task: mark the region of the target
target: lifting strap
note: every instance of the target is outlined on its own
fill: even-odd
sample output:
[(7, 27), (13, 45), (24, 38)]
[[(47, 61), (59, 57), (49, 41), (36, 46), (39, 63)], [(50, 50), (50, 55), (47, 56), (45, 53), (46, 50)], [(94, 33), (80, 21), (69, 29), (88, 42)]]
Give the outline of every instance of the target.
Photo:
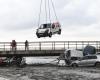
[(40, 24), (40, 22), (41, 12), (42, 4), (42, 0), (41, 0), (40, 5), (39, 17), (38, 24), (38, 28)]
[[(51, 5), (54, 13), (54, 15), (56, 19), (54, 19), (58, 22), (59, 22), (57, 17), (54, 5), (53, 0), (44, 0), (45, 13), (45, 23), (49, 23), (47, 22), (51, 23), (52, 19), (51, 21)], [(43, 0), (41, 0), (40, 5), (39, 17), (38, 24), (38, 28), (40, 26), (40, 22), (42, 9)]]
[(46, 19), (45, 20), (47, 24), (47, 0), (45, 0), (45, 11)]
[(50, 5), (50, 0), (48, 0), (48, 4), (49, 16), (50, 24), (51, 22), (51, 16)]
[(56, 12), (53, 1), (51, 0), (52, 5), (54, 12), (57, 22), (58, 21), (59, 23), (58, 18)]

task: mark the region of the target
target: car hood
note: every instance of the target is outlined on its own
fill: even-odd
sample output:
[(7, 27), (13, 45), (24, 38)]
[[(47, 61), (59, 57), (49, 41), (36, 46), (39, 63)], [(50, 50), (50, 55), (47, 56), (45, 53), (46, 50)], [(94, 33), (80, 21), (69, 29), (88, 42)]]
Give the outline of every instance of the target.
[(44, 32), (48, 29), (38, 29), (38, 32)]
[(38, 33), (43, 33), (47, 30), (50, 30), (48, 29), (38, 29)]

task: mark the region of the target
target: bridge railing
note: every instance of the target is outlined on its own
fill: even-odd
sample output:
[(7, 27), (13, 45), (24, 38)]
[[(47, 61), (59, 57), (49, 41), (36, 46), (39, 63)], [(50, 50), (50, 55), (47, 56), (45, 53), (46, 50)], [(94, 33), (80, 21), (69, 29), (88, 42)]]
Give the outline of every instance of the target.
[[(72, 49), (79, 49), (83, 50), (85, 46), (90, 45), (96, 47), (98, 53), (100, 50), (100, 41), (43, 41), (41, 42), (29, 42), (29, 50), (57, 50)], [(0, 42), (0, 51), (11, 51), (12, 50), (11, 43), (12, 42)], [(25, 50), (25, 43), (23, 42), (17, 42), (17, 50)]]

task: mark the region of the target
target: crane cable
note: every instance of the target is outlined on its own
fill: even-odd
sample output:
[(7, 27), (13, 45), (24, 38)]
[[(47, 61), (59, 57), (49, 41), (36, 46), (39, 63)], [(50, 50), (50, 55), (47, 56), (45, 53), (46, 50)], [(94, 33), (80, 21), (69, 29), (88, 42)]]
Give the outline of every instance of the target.
[(56, 12), (53, 1), (51, 0), (52, 5), (54, 12), (57, 22), (58, 20), (59, 22)]
[(38, 28), (40, 24), (40, 22), (41, 13), (42, 3), (44, 1), (41, 0), (40, 5), (39, 17), (38, 22)]
[(48, 4), (49, 14), (49, 19), (51, 24), (51, 16), (50, 18), (51, 14), (50, 8), (50, 4), (49, 0), (48, 0)]
[[(49, 20), (51, 24), (51, 16), (50, 3), (50, 1), (53, 8), (54, 14), (56, 18), (57, 22), (58, 20), (58, 19), (54, 5), (53, 1), (51, 0), (45, 0), (45, 8), (46, 20), (45, 18), (47, 24), (48, 18), (47, 20), (48, 16), (49, 16)], [(40, 10), (39, 15), (38, 26), (38, 28), (40, 24), (40, 20), (42, 7), (43, 0), (41, 0), (40, 5)], [(47, 2), (48, 4), (48, 13), (47, 10)], [(49, 15), (48, 14), (49, 12)]]
[(46, 20), (46, 24), (47, 22), (47, 0), (45, 0), (45, 8)]

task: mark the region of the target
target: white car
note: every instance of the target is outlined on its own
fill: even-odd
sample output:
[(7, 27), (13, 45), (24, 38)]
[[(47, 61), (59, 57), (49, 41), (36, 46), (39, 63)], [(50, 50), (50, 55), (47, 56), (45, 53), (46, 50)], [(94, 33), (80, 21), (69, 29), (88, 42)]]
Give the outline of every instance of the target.
[(89, 56), (84, 56), (84, 57), (78, 60), (72, 62), (71, 65), (72, 67), (85, 66), (100, 66), (100, 55), (87, 55)]
[(47, 36), (52, 37), (53, 34), (61, 34), (61, 25), (58, 23), (49, 23), (47, 24), (43, 24), (37, 29), (36, 34), (38, 38), (42, 37), (46, 37)]

